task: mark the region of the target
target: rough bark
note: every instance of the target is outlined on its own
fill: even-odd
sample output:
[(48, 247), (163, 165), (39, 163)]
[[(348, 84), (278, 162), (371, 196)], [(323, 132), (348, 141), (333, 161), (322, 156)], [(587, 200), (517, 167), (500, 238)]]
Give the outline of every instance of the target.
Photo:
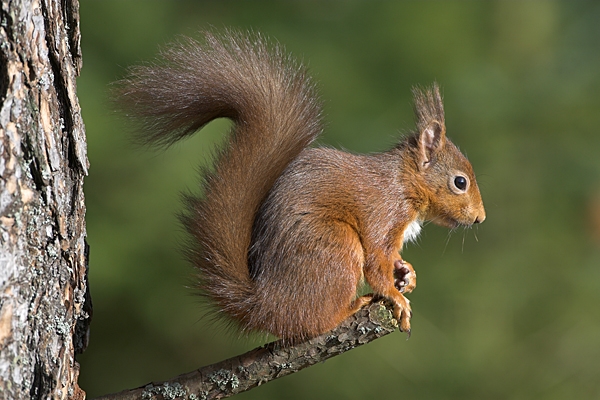
[(85, 134), (76, 93), (76, 78), (79, 73), (81, 62), (78, 4), (76, 0), (2, 0), (0, 11), (0, 399), (85, 398), (85, 393), (77, 386), (78, 366), (74, 355), (85, 347), (90, 313), (86, 281), (87, 256), (85, 234), (83, 180), (88, 168)]
[(139, 388), (100, 397), (95, 400), (124, 400), (177, 399), (204, 400), (225, 398), (298, 371), (386, 335), (395, 331), (399, 325), (390, 312), (380, 301), (365, 307), (349, 318), (334, 330), (305, 342), (290, 346), (283, 345), (280, 341), (270, 343), (239, 356), (213, 364), (160, 383), (151, 383)]

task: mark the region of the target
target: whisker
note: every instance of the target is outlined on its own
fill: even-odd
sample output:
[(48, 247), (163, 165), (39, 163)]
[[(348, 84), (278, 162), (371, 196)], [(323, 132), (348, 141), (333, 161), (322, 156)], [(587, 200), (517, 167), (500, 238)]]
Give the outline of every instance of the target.
[(454, 230), (455, 229), (451, 229), (448, 231), (447, 238), (442, 254), (443, 255), (445, 255), (446, 250), (450, 240), (452, 233)]

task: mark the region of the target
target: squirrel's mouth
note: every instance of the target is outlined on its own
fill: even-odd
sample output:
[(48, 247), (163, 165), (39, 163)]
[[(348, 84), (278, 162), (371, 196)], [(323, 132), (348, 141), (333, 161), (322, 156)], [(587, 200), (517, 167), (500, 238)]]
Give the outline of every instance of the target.
[(456, 228), (460, 226), (464, 226), (465, 224), (462, 223), (455, 219), (448, 219), (448, 223), (447, 227), (451, 229), (452, 229)]
[(460, 226), (469, 227), (473, 225), (473, 221), (466, 222), (460, 221), (457, 219), (446, 216), (438, 216), (431, 221), (437, 225), (450, 229), (454, 229), (460, 227)]

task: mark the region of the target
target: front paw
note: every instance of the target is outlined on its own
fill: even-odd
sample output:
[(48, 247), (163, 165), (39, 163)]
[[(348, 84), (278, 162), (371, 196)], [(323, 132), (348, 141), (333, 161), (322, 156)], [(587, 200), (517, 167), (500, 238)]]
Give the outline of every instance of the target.
[(411, 264), (403, 260), (396, 260), (394, 263), (394, 286), (402, 293), (409, 293), (413, 291), (416, 286), (416, 274)]

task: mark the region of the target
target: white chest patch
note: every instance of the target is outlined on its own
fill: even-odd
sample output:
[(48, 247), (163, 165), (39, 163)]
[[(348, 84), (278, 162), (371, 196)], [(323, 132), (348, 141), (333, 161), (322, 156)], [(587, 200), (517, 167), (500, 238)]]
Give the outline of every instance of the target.
[(403, 243), (404, 244), (408, 242), (413, 242), (416, 240), (420, 233), (422, 228), (422, 221), (421, 221), (417, 219), (413, 221), (412, 221), (407, 227), (404, 232)]

